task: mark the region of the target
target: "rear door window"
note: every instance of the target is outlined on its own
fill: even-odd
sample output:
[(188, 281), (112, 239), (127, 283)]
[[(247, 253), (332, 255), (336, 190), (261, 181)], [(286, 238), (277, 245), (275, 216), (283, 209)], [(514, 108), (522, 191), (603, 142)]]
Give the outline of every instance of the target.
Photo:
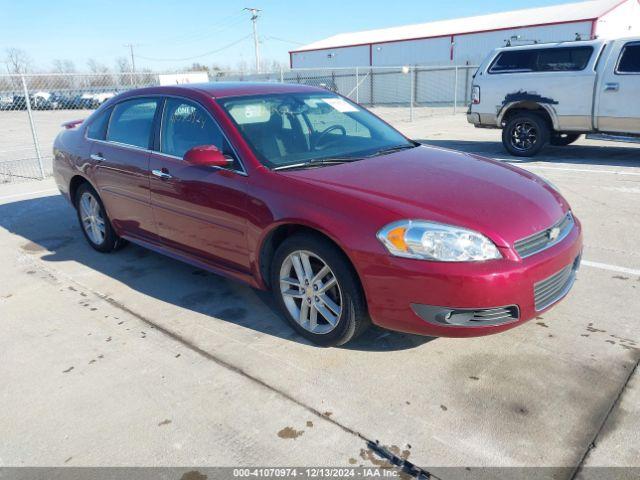
[(578, 71), (584, 70), (588, 64), (593, 52), (593, 47), (589, 46), (582, 46), (578, 47), (545, 48), (537, 49), (513, 50), (500, 53), (490, 68), (489, 73), (515, 73), (538, 72), (555, 72)]
[(151, 138), (151, 134), (153, 130), (153, 124), (159, 100), (155, 99), (143, 98), (145, 99), (134, 99), (121, 102), (114, 107), (105, 140), (120, 143), (146, 149), (150, 149)]
[(624, 47), (619, 60), (618, 67), (616, 71), (618, 73), (640, 73), (640, 43), (628, 43)]
[(87, 129), (87, 138), (95, 140), (105, 140), (106, 132), (112, 110), (113, 109), (109, 108), (98, 114), (98, 115), (90, 124)]

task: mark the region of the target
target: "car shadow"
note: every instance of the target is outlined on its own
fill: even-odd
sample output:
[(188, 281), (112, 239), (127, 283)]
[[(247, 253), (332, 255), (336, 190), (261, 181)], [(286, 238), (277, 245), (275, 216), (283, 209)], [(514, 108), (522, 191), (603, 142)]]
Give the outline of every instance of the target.
[[(92, 249), (86, 242), (77, 223), (75, 212), (62, 196), (58, 195), (14, 202), (0, 205), (0, 226), (25, 239), (20, 248), (26, 253), (40, 255), (43, 262), (78, 262), (142, 294), (187, 310), (209, 316), (212, 322), (222, 320), (269, 335), (311, 346), (315, 346), (295, 333), (279, 313), (270, 293), (256, 290), (243, 284), (200, 269), (132, 244), (115, 253), (102, 254)], [(359, 338), (341, 348), (365, 351), (389, 351), (409, 349), (419, 346), (435, 338), (388, 331), (374, 326)]]
[(598, 165), (603, 166), (630, 167), (638, 167), (640, 163), (640, 149), (631, 145), (626, 147), (612, 146), (576, 145), (561, 147), (546, 146), (537, 156), (529, 158), (512, 156), (506, 152), (500, 141), (475, 141), (438, 139), (422, 140), (418, 139), (417, 141), (423, 144), (466, 152), (515, 163), (546, 162), (561, 162), (567, 164), (590, 166)]

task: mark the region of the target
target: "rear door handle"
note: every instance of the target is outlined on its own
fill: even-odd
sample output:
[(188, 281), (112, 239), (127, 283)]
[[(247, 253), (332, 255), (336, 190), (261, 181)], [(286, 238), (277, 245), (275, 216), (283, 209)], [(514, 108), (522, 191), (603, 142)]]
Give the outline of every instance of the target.
[(607, 91), (614, 91), (614, 92), (619, 90), (619, 83), (615, 82), (611, 82), (613, 83), (605, 83), (605, 87), (604, 90)]
[(171, 179), (172, 177), (170, 174), (165, 172), (161, 170), (152, 170), (152, 174), (162, 179)]
[(100, 162), (104, 161), (105, 159), (102, 155), (98, 153), (99, 154), (92, 154), (91, 153), (90, 158), (95, 161)]

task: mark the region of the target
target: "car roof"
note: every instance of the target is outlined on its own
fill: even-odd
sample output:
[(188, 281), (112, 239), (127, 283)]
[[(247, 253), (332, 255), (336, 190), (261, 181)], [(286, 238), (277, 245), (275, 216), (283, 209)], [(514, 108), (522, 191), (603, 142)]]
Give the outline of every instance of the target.
[(328, 93), (326, 89), (302, 84), (289, 83), (259, 82), (220, 81), (220, 82), (199, 83), (152, 87), (142, 88), (128, 91), (127, 93), (134, 94), (169, 94), (184, 91), (190, 91), (202, 93), (215, 98), (220, 98), (238, 96), (283, 93), (308, 92), (323, 92)]

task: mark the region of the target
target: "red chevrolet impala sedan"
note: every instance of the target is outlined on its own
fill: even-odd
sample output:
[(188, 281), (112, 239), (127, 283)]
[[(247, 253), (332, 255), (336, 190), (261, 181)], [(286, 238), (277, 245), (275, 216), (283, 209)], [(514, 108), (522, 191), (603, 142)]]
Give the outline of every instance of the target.
[(436, 336), (464, 337), (491, 334), (517, 326), (551, 307), (569, 292), (579, 266), (582, 246), (581, 225), (560, 193), (551, 184), (519, 168), (469, 154), (421, 145), (412, 141), (362, 107), (330, 91), (303, 85), (234, 83), (142, 88), (111, 98), (85, 121), (67, 123), (54, 145), (54, 173), (59, 188), (76, 209), (82, 232), (93, 249), (109, 253), (128, 241), (262, 289), (271, 289), (283, 314), (294, 329), (309, 340), (325, 346), (343, 344), (363, 331), (371, 323), (394, 330)]

